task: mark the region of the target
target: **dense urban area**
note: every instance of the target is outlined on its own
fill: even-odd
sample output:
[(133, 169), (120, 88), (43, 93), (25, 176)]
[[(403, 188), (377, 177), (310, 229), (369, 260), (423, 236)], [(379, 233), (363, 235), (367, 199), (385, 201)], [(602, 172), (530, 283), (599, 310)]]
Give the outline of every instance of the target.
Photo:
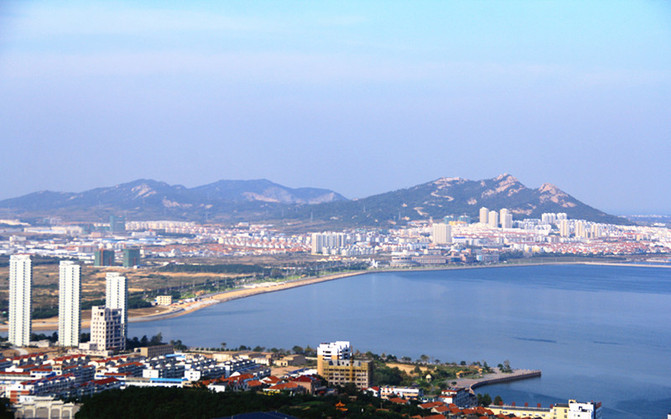
[(474, 388), (488, 384), (540, 376), (541, 372), (513, 369), (506, 360), (492, 368), (485, 362), (442, 363), (425, 355), (419, 359), (354, 352), (347, 341), (315, 343), (315, 348), (226, 348), (194, 348), (179, 340), (164, 343), (161, 336), (128, 337), (128, 318), (155, 318), (184, 314), (233, 296), (242, 297), (329, 276), (378, 270), (433, 269), (501, 264), (572, 262), (585, 263), (670, 263), (671, 230), (662, 225), (614, 225), (569, 219), (564, 213), (546, 213), (539, 219), (514, 220), (511, 211), (481, 209), (477, 221), (464, 216), (413, 222), (399, 229), (357, 229), (295, 233), (296, 226), (242, 223), (229, 226), (177, 221), (129, 221), (112, 216), (108, 223), (73, 223), (49, 217), (33, 225), (15, 220), (0, 220), (0, 268), (10, 283), (3, 287), (2, 314), (9, 331), (0, 363), (0, 386), (8, 413), (21, 417), (88, 417), (159, 417), (168, 400), (179, 399), (176, 388), (191, 392), (190, 399), (203, 401), (185, 410), (184, 417), (214, 417), (270, 408), (295, 417), (466, 417), (601, 418), (601, 403), (572, 401), (549, 406), (508, 405), (498, 397), (475, 393)]

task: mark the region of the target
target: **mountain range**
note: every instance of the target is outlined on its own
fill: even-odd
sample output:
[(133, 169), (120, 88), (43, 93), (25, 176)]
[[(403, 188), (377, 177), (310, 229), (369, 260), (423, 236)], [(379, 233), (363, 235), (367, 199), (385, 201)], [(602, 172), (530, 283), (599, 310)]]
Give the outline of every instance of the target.
[(442, 178), (408, 188), (384, 193), (360, 199), (349, 200), (333, 190), (313, 188), (291, 188), (265, 180), (224, 180), (192, 188), (152, 180), (142, 179), (110, 187), (102, 187), (79, 193), (43, 191), (0, 201), (0, 216), (36, 217), (57, 216), (71, 220), (102, 221), (113, 215), (125, 215), (127, 219), (169, 219), (230, 222), (246, 220), (251, 221), (285, 219), (357, 226), (389, 226), (401, 224), (411, 220), (431, 218), (437, 219), (449, 215), (468, 215), (475, 218), (482, 206), (492, 209), (509, 208), (516, 219), (537, 218), (544, 212), (566, 212), (569, 218), (579, 218), (603, 223), (630, 224), (628, 220), (608, 214), (583, 203), (551, 184), (544, 184), (538, 189), (528, 188), (511, 175), (504, 174), (491, 179), (471, 180), (460, 178)]

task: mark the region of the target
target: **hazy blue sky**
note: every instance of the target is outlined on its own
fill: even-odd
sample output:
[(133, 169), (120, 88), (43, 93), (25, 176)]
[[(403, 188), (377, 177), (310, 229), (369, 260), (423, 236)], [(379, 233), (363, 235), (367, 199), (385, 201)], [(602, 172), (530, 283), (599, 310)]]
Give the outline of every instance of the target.
[(0, 200), (39, 190), (78, 191), (147, 177), (192, 187), (222, 179), (266, 178), (290, 186), (328, 187), (353, 198), (419, 184), (442, 176), (483, 179), (508, 171), (532, 188), (549, 181), (594, 207), (617, 213), (671, 213), (671, 3), (665, 1), (597, 2), (485, 1), (220, 2), (181, 2), (9, 1), (0, 1)]

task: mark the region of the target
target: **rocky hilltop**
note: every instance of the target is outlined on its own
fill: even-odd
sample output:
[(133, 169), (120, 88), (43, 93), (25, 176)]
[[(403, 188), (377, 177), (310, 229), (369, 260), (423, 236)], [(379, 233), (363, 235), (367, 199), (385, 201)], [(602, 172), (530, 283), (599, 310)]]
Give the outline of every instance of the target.
[(334, 202), (315, 206), (309, 209), (313, 218), (336, 220), (347, 223), (366, 225), (392, 225), (414, 220), (432, 217), (436, 219), (449, 215), (459, 215), (464, 214), (476, 218), (481, 207), (486, 207), (492, 210), (507, 208), (513, 213), (515, 219), (538, 218), (545, 212), (565, 212), (571, 218), (579, 218), (599, 222), (619, 224), (629, 224), (628, 220), (608, 214), (585, 204), (566, 193), (554, 185), (547, 183), (536, 189), (528, 188), (517, 179), (509, 174), (503, 174), (491, 179), (479, 180), (471, 180), (460, 178), (442, 178), (422, 184), (357, 200)]
[(614, 224), (630, 224), (628, 220), (605, 213), (581, 202), (552, 184), (547, 183), (536, 189), (528, 188), (511, 175), (503, 174), (492, 179), (470, 180), (457, 177), (439, 179), (411, 187), (350, 201), (333, 190), (312, 188), (291, 188), (265, 180), (224, 180), (192, 188), (151, 180), (143, 179), (110, 187), (98, 188), (79, 193), (42, 191), (11, 199), (0, 201), (0, 215), (29, 217), (60, 216), (66, 219), (100, 221), (111, 215), (124, 215), (129, 219), (166, 219), (231, 222), (244, 220), (251, 221), (286, 219), (300, 221), (318, 221), (322, 224), (381, 226), (401, 225), (413, 220), (465, 214), (475, 218), (482, 206), (495, 210), (508, 207), (516, 219), (539, 218), (543, 212), (566, 212), (569, 217)]
[(0, 201), (0, 212), (26, 216), (38, 216), (57, 215), (68, 219), (89, 220), (101, 220), (113, 214), (119, 215), (125, 214), (128, 219), (147, 219), (166, 218), (204, 221), (225, 218), (229, 215), (239, 215), (252, 218), (263, 217), (277, 209), (291, 206), (310, 205), (347, 199), (332, 190), (313, 188), (292, 188), (277, 184), (265, 179), (255, 180), (222, 180), (209, 184), (191, 188), (148, 179), (141, 179), (109, 187), (98, 188), (79, 193), (70, 193), (46, 191), (37, 192), (16, 198)]

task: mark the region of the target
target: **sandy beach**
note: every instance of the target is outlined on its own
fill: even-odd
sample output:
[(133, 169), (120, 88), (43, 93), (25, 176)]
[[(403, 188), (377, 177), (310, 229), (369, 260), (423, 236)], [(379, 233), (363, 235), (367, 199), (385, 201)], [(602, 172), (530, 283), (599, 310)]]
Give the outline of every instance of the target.
[[(166, 307), (153, 307), (145, 309), (129, 309), (129, 323), (152, 321), (176, 317), (188, 314), (211, 305), (224, 302), (270, 292), (275, 292), (297, 287), (364, 274), (370, 271), (355, 271), (324, 276), (297, 280), (281, 283), (270, 283), (260, 284), (253, 288), (244, 288), (200, 297), (197, 301), (177, 304)], [(45, 319), (33, 320), (32, 327), (34, 331), (52, 331), (58, 329), (58, 316)], [(82, 311), (82, 329), (90, 328), (90, 311)], [(0, 325), (0, 331), (8, 331), (8, 325)]]
[[(556, 262), (528, 263), (505, 263), (488, 265), (468, 266), (454, 266), (438, 267), (379, 269), (375, 270), (355, 271), (278, 283), (271, 282), (258, 284), (252, 288), (245, 288), (213, 294), (201, 297), (197, 301), (177, 304), (165, 307), (160, 306), (143, 309), (133, 309), (129, 311), (129, 323), (153, 321), (186, 315), (211, 305), (233, 300), (271, 292), (275, 292), (298, 287), (370, 273), (384, 273), (453, 270), (535, 266), (544, 265), (573, 265), (577, 264), (607, 266), (647, 267), (656, 268), (671, 268), (671, 265), (631, 263), (614, 263), (610, 262), (576, 261), (567, 262), (558, 261)], [(58, 317), (53, 317), (46, 319), (33, 320), (33, 331), (47, 331), (58, 330)], [(90, 328), (90, 313), (85, 310), (82, 314), (82, 329)], [(0, 325), (0, 331), (8, 331), (8, 325)]]

